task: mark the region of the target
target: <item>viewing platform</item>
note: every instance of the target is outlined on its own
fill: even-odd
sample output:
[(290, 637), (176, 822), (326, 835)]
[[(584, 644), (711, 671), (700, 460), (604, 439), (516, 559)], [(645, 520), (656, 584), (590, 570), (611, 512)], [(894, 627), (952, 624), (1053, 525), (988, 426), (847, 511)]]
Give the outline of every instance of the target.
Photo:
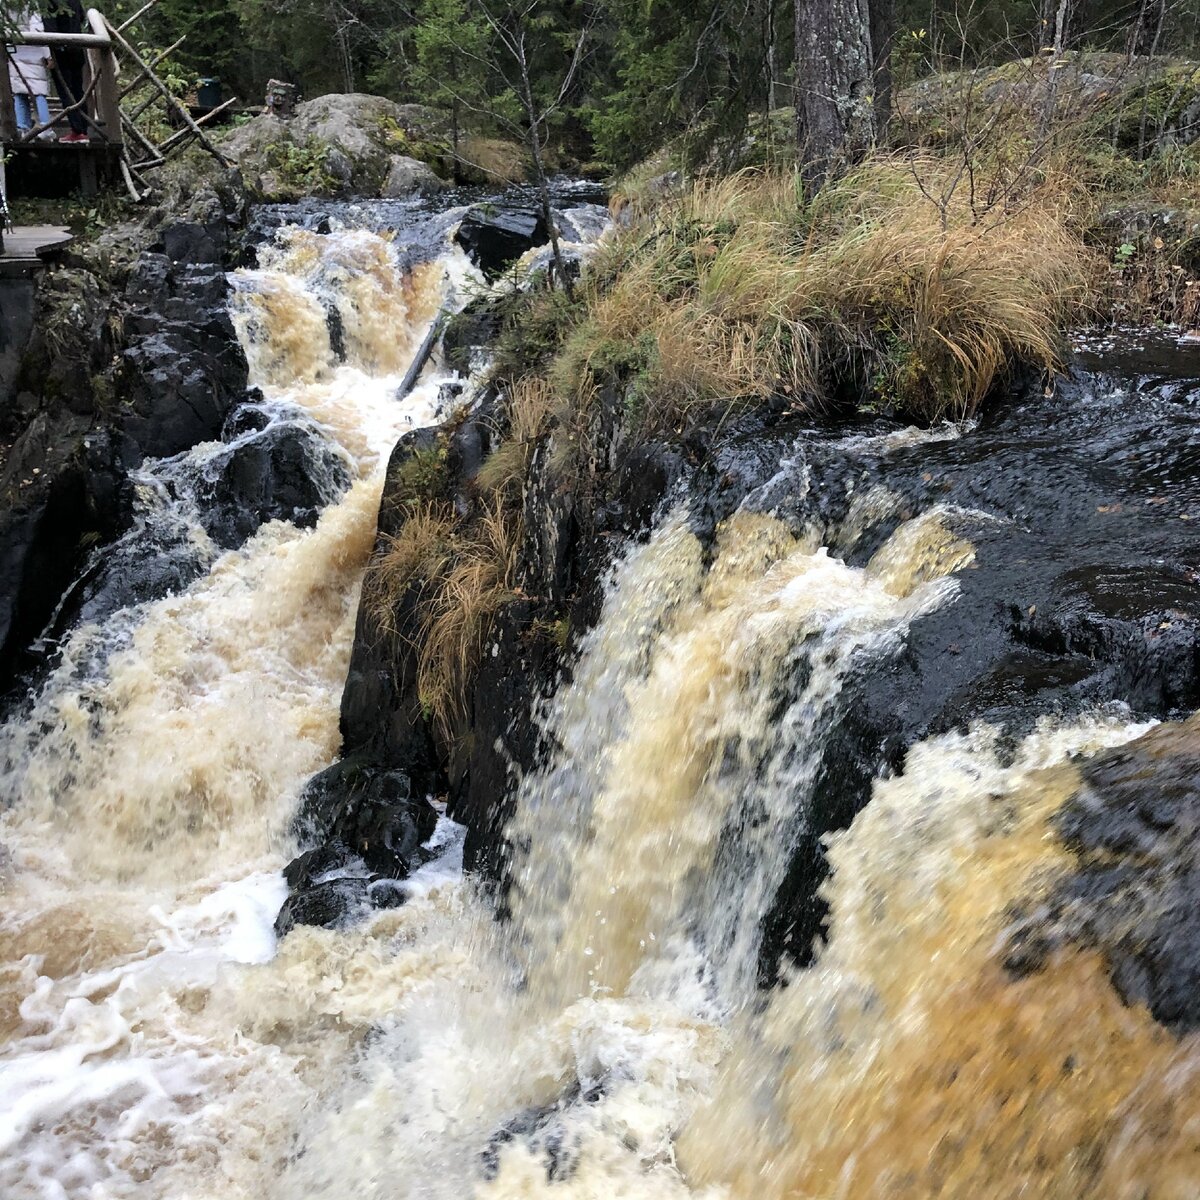
[[(155, 71), (183, 40), (147, 59), (133, 46), (130, 26), (157, 2), (153, 0), (117, 26), (96, 9), (88, 9), (78, 33), (53, 32), (35, 28), (9, 33), (5, 64), (0, 65), (0, 178), (3, 194), (61, 195), (76, 191), (88, 196), (110, 187), (124, 188), (136, 202), (150, 191), (145, 174), (194, 141), (220, 162), (226, 161), (201, 127), (227, 110), (235, 101), (227, 100), (197, 118)], [(18, 47), (45, 47), (51, 56), (50, 70), (57, 82), (62, 104), (51, 104), (49, 120), (20, 129), (8, 67)], [(68, 51), (82, 60), (82, 73), (73, 85), (64, 80), (58, 58)], [(163, 117), (172, 131), (164, 140), (158, 132)], [(158, 110), (159, 124), (149, 123), (154, 110)]]
[(72, 240), (73, 235), (65, 227), (46, 225), (20, 226), (3, 234), (3, 248), (0, 252), (0, 279), (27, 278), (42, 268), (46, 262), (57, 256)]

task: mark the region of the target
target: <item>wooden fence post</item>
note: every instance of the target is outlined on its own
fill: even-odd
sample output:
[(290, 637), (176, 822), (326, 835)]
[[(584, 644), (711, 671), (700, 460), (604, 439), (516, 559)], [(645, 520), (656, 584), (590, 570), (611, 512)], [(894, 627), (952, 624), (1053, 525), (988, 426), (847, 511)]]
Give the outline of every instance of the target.
[(96, 123), (110, 144), (118, 145), (123, 141), (115, 56), (108, 28), (101, 14), (96, 9), (87, 9), (87, 23), (92, 32), (108, 42), (107, 47), (88, 51), (89, 65), (94, 76), (99, 77), (96, 93)]
[(17, 140), (17, 129), (14, 102), (8, 70), (8, 54), (6, 49), (3, 63), (0, 63), (0, 144), (11, 144)]

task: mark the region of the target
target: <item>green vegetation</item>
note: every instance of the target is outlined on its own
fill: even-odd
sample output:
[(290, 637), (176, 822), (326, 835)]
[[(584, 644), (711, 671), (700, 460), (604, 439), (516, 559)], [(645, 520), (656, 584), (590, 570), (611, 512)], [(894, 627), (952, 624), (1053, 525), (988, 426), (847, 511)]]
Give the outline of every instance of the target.
[[(294, 81), (308, 99), (329, 91), (373, 91), (395, 100), (435, 106), (448, 114), (450, 155), (468, 135), (491, 139), (528, 123), (519, 72), (496, 31), (523, 25), (535, 109), (553, 109), (544, 131), (548, 151), (567, 164), (624, 170), (671, 142), (689, 163), (724, 166), (745, 153), (744, 141), (758, 123), (766, 142), (790, 140), (786, 122), (778, 130), (760, 124), (764, 113), (789, 107), (793, 98), (793, 0), (757, 0), (699, 5), (687, 0), (539, 0), (529, 5), (503, 0), (218, 0), (201, 6), (182, 0), (161, 0), (135, 27), (141, 43), (163, 47), (187, 37), (169, 62), (185, 91), (202, 76), (217, 75), (229, 93), (255, 104), (271, 77)], [(1143, 140), (1143, 109), (1151, 131), (1176, 121), (1197, 91), (1181, 59), (1200, 55), (1200, 0), (1174, 0), (1161, 6), (1146, 0), (1077, 0), (1069, 6), (1066, 50), (1111, 59), (1099, 74), (1120, 63), (1126, 101), (1117, 136), (1127, 146)], [(967, 5), (958, 0), (895, 0), (893, 34), (885, 39), (897, 88), (936, 76), (994, 68), (1019, 78), (1018, 62), (1038, 56), (1049, 43), (1042, 2), (1019, 0)], [(1145, 80), (1137, 67), (1149, 52), (1181, 56), (1179, 71)], [(564, 70), (582, 36), (587, 46), (562, 98)], [(124, 18), (142, 6), (138, 0), (115, 0), (113, 14)]]
[(340, 182), (330, 174), (327, 167), (328, 147), (316, 139), (311, 138), (300, 144), (281, 142), (270, 147), (267, 157), (268, 166), (277, 173), (284, 192), (298, 196), (336, 194)]

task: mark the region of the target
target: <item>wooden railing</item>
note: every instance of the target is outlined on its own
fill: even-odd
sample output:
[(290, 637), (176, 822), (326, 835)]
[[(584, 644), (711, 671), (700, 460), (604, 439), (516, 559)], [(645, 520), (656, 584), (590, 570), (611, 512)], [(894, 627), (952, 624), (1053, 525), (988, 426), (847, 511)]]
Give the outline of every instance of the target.
[(7, 62), (10, 52), (6, 47), (4, 64), (0, 64), (0, 141), (11, 147), (37, 143), (38, 136), (48, 128), (65, 124), (69, 112), (79, 112), (85, 120), (93, 142), (100, 146), (121, 147), (123, 141), (115, 43), (104, 17), (96, 9), (88, 9), (86, 16), (87, 32), (72, 34), (42, 31), (9, 34), (12, 43), (53, 48), (73, 47), (84, 51), (86, 64), (82, 96), (47, 123), (36, 124), (25, 132), (18, 130)]

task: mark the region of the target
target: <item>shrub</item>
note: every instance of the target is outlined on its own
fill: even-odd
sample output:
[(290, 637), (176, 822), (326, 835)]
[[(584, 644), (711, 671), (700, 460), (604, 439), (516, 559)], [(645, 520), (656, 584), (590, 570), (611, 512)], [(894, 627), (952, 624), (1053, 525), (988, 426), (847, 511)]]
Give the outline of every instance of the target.
[[(1018, 359), (1050, 368), (1057, 364), (1062, 322), (1083, 298), (1089, 255), (1054, 213), (1032, 206), (981, 223), (963, 196), (934, 204), (908, 164), (880, 158), (807, 202), (793, 175), (743, 173), (723, 180), (696, 183), (681, 199), (634, 223), (584, 277), (587, 316), (567, 338), (549, 375), (563, 394), (583, 394), (624, 349), (623, 369), (637, 376), (647, 419), (659, 426), (675, 422), (689, 405), (717, 400), (752, 401), (785, 394), (806, 405), (826, 403), (851, 388), (868, 404), (884, 403), (927, 421), (974, 412), (1008, 364)], [(921, 168), (929, 174), (945, 169), (932, 161)]]

